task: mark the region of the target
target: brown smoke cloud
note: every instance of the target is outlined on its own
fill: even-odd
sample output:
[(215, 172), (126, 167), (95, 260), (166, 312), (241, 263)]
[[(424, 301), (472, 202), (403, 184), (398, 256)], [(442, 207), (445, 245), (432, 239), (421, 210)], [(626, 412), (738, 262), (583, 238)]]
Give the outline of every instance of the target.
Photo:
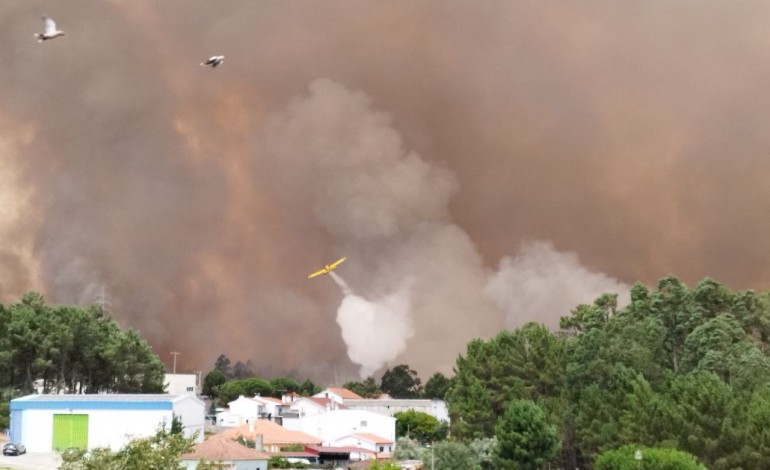
[[(664, 1), (560, 2), (518, 1), (350, 2), (112, 1), (0, 2), (0, 298), (8, 303), (30, 288), (43, 291), (50, 302), (88, 304), (103, 286), (110, 295), (112, 313), (123, 325), (137, 327), (166, 362), (179, 350), (178, 368), (208, 370), (219, 353), (253, 362), (262, 373), (295, 373), (329, 381), (335, 372), (352, 378), (357, 370), (335, 318), (343, 297), (328, 278), (306, 280), (307, 273), (341, 255), (349, 256), (339, 273), (370, 303), (408, 290), (408, 318), (415, 331), (392, 363), (408, 362), (424, 374), (448, 370), (468, 339), (533, 319), (553, 324), (563, 306), (526, 311), (525, 291), (500, 287), (501, 279), (522, 279), (519, 260), (538, 265), (539, 285), (560, 287), (589, 272), (610, 289), (639, 280), (650, 283), (671, 272), (691, 283), (707, 275), (736, 288), (767, 289), (770, 187), (764, 181), (770, 162), (766, 116), (770, 115), (770, 42), (765, 31), (770, 9), (766, 2), (678, 4)], [(40, 45), (33, 41), (43, 13), (51, 15), (68, 35)], [(226, 55), (225, 65), (211, 71), (197, 64), (213, 53)], [(541, 258), (523, 248), (537, 239), (550, 244)]]

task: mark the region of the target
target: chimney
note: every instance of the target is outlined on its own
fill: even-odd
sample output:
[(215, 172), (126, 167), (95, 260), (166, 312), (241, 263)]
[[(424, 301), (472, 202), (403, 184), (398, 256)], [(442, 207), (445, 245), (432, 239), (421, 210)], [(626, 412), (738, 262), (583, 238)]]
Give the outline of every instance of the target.
[(263, 434), (259, 434), (255, 436), (255, 451), (260, 452), (264, 451), (263, 450)]

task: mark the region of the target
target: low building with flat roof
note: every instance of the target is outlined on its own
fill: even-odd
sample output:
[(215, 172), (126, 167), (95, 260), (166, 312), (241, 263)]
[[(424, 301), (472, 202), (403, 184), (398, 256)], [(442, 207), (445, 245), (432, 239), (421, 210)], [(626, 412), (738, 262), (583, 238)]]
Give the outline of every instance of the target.
[(10, 441), (23, 443), (29, 452), (52, 452), (69, 448), (92, 449), (98, 447), (107, 447), (113, 450), (119, 450), (132, 439), (151, 436), (162, 426), (170, 426), (174, 416), (180, 418), (185, 436), (197, 435), (197, 442), (202, 442), (204, 437), (204, 402), (192, 395), (144, 394), (78, 394), (74, 395), (31, 395), (10, 400)]

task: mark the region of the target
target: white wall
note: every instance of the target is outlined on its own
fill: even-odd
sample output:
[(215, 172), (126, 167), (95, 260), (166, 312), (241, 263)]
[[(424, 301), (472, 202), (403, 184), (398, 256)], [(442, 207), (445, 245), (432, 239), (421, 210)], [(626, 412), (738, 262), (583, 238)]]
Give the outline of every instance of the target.
[(196, 374), (165, 374), (164, 381), (164, 385), (166, 393), (173, 395), (191, 394), (195, 395), (199, 394)]
[(274, 418), (280, 414), (279, 410), (287, 406), (282, 403), (278, 400), (265, 397), (256, 396), (252, 399), (256, 402), (261, 404), (262, 408), (261, 412), (269, 414)]
[(300, 416), (312, 416), (329, 411), (324, 407), (306, 398), (301, 398), (290, 405), (289, 410), (294, 410), (299, 412)]
[(23, 420), (21, 441), (27, 448), (29, 452), (51, 452), (53, 436), (53, 414), (88, 414), (88, 448), (107, 447), (118, 450), (134, 438), (153, 435), (163, 422), (167, 427), (171, 424), (173, 412), (182, 419), (185, 434), (191, 436), (193, 432), (199, 431), (196, 442), (203, 442), (204, 403), (192, 396), (186, 396), (177, 399), (172, 405), (172, 409), (145, 410), (141, 409), (42, 409), (23, 409), (21, 415)]
[[(82, 410), (74, 409), (71, 414), (88, 414), (88, 448), (109, 447), (113, 450), (117, 450), (124, 446), (132, 438), (152, 435), (163, 420), (170, 424), (172, 417), (172, 410)], [(28, 452), (51, 452), (53, 435), (53, 414), (68, 414), (67, 410), (50, 410), (27, 409), (22, 412), (23, 420), (21, 441), (27, 448)]]
[(350, 409), (357, 409), (370, 411), (392, 417), (395, 413), (408, 410), (413, 410), (426, 413), (436, 418), (441, 421), (449, 422), (449, 416), (447, 407), (445, 401), (441, 400), (415, 399), (347, 399), (344, 404)]
[(245, 418), (237, 414), (233, 414), (228, 410), (227, 410), (216, 413), (216, 425), (224, 427), (233, 427), (242, 425), (246, 423)]
[(183, 395), (173, 401), (172, 408), (173, 413), (180, 417), (184, 428), (184, 435), (190, 437), (197, 433), (196, 442), (203, 442), (205, 437), (204, 433), (205, 417), (205, 403), (201, 400), (191, 395)]
[[(350, 435), (337, 440), (332, 443), (333, 446), (345, 447), (349, 446), (353, 447), (357, 447), (369, 450), (375, 453), (391, 453), (393, 450), (393, 444), (379, 444), (351, 435)], [(383, 447), (382, 451), (379, 447)]]
[(228, 403), (230, 416), (236, 419), (241, 418), (242, 420), (241, 424), (244, 424), (248, 421), (252, 421), (258, 418), (259, 412), (264, 409), (264, 405), (249, 397), (239, 396), (239, 398)]

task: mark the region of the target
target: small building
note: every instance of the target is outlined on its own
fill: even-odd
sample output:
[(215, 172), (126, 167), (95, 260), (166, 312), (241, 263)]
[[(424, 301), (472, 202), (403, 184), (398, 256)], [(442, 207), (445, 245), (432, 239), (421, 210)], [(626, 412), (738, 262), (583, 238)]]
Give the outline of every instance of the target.
[(190, 394), (199, 395), (200, 391), (198, 381), (198, 374), (170, 374), (166, 373), (164, 377), (164, 389), (168, 394), (175, 395)]
[(288, 408), (289, 405), (283, 403), (282, 400), (270, 397), (264, 397), (257, 395), (253, 397), (247, 397), (240, 395), (238, 399), (228, 402), (228, 409), (217, 414), (217, 425), (229, 427), (242, 425), (258, 419), (263, 419), (274, 420), (280, 416), (284, 408)]
[(221, 426), (239, 426), (255, 420), (264, 412), (264, 404), (251, 397), (247, 397), (240, 395), (238, 399), (228, 402), (227, 413), (218, 413), (217, 420), (217, 424)]
[(338, 440), (352, 434), (363, 433), (372, 434), (394, 443), (396, 436), (396, 418), (386, 416), (368, 411), (362, 410), (336, 409), (319, 414), (295, 418), (283, 415), (283, 426), (288, 429), (300, 431), (320, 437), (324, 446), (329, 446)]
[(274, 419), (280, 415), (283, 411), (289, 407), (289, 405), (284, 403), (281, 399), (270, 397), (265, 397), (258, 395), (252, 398), (255, 401), (262, 404), (262, 408), (258, 418), (265, 419)]
[(180, 455), (182, 465), (188, 470), (196, 470), (200, 461), (213, 462), (221, 468), (226, 468), (232, 470), (267, 470), (270, 454), (243, 445), (232, 439), (218, 435), (215, 435), (201, 443), (197, 444), (192, 452)]
[(354, 433), (335, 440), (332, 444), (334, 446), (346, 447), (345, 446), (361, 448), (368, 450), (375, 454), (375, 458), (381, 458), (380, 453), (383, 456), (390, 456), (394, 449), (394, 441), (371, 433)]
[(311, 416), (338, 409), (346, 409), (345, 405), (340, 404), (336, 401), (329, 398), (309, 397), (303, 397), (293, 402), (288, 408), (289, 414), (285, 409), (282, 414), (291, 415), (291, 417), (298, 417)]
[(363, 399), (363, 397), (350, 390), (346, 388), (340, 387), (328, 387), (322, 391), (312, 396), (318, 398), (327, 398), (332, 400), (340, 404), (344, 404), (346, 400), (353, 399)]
[(119, 450), (132, 439), (151, 436), (163, 425), (170, 426), (174, 416), (180, 418), (185, 436), (197, 435), (197, 442), (203, 442), (204, 420), (204, 403), (193, 395), (141, 394), (99, 394), (95, 395), (32, 395), (10, 400), (10, 441), (23, 443), (29, 452), (48, 452), (70, 448), (92, 449), (98, 447), (107, 447), (113, 450)]
[(265, 420), (256, 420), (246, 424), (223, 431), (216, 436), (236, 440), (240, 439), (257, 443), (259, 448), (267, 452), (274, 453), (281, 452), (284, 447), (300, 445), (304, 446), (321, 444), (321, 439), (308, 433), (288, 429), (271, 421)]

